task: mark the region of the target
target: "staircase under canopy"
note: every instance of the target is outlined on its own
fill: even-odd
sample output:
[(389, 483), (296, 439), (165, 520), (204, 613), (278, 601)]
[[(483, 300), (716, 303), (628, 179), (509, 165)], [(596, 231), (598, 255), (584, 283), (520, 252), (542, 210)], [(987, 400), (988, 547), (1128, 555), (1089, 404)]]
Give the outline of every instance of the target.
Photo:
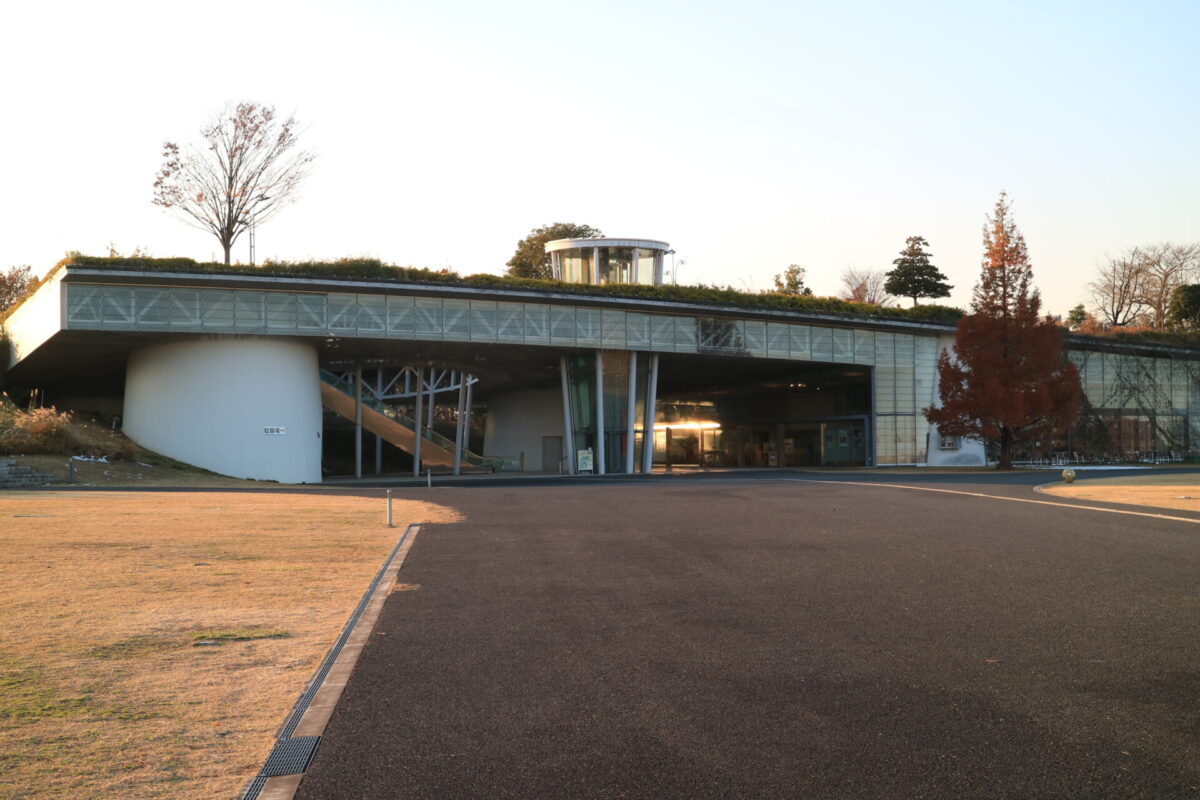
[[(415, 454), (417, 422), (393, 407), (373, 397), (362, 396), (362, 424), (364, 429), (410, 454)], [(321, 402), (326, 408), (351, 421), (355, 420), (355, 393), (353, 384), (328, 370), (321, 370)], [(453, 469), (455, 442), (423, 425), (421, 431), (421, 463), (426, 466)], [(480, 455), (464, 448), (461, 453), (462, 467), (496, 471), (502, 466), (502, 459)]]

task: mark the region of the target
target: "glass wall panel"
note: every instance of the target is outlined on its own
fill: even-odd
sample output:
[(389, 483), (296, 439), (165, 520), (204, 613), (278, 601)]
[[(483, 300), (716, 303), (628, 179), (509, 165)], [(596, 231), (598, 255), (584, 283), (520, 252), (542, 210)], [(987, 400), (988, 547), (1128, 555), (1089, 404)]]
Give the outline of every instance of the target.
[(627, 284), (635, 282), (633, 273), (632, 248), (626, 247), (600, 248), (600, 284)]
[(562, 280), (569, 283), (588, 284), (592, 283), (592, 262), (593, 248), (576, 248), (560, 251), (559, 255), (562, 272)]
[(639, 251), (639, 257), (637, 267), (636, 282), (645, 285), (651, 285), (654, 283), (656, 270), (656, 263), (658, 256), (658, 251), (648, 250), (643, 249)]

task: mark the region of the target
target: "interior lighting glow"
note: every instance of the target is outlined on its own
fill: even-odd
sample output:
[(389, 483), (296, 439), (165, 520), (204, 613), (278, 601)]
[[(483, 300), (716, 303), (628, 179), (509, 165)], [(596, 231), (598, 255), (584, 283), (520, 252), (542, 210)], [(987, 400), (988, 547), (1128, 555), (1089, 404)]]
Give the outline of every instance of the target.
[(655, 423), (654, 430), (678, 429), (697, 430), (703, 429), (705, 430), (718, 429), (722, 426), (717, 422), (680, 422), (676, 423)]

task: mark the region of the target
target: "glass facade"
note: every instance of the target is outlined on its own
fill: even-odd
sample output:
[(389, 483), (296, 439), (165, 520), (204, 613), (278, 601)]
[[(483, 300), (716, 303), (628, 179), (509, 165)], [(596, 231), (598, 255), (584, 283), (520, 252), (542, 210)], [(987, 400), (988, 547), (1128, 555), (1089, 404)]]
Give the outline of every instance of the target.
[[(597, 247), (582, 247), (554, 251), (551, 255), (556, 275), (565, 282), (588, 284), (633, 284), (654, 285), (661, 272), (662, 251), (646, 248), (601, 246)], [(593, 270), (593, 260), (597, 262)]]
[(1200, 448), (1200, 361), (1177, 358), (1151, 358), (1130, 353), (1071, 350), (1068, 355), (1078, 369), (1084, 392), (1084, 402), (1079, 423), (1073, 430), (1061, 433), (1023, 454), (1028, 457), (1065, 456), (1072, 458), (1123, 461), (1177, 460)]
[(638, 283), (634, 274), (633, 247), (604, 247), (599, 249), (600, 257), (599, 264), (600, 284), (607, 284), (612, 283), (623, 284)]
[(787, 378), (774, 377), (757, 380), (740, 379), (735, 383), (698, 392), (672, 393), (660, 389), (656, 427), (656, 463), (721, 467), (832, 466), (863, 466), (871, 463), (870, 418), (870, 371), (863, 369), (831, 368), (801, 372)]
[(592, 266), (593, 250), (589, 248), (580, 248), (561, 252), (558, 256), (560, 260), (562, 280), (566, 282), (581, 284), (592, 284)]
[[(633, 408), (629, 407), (630, 352), (605, 350), (602, 354), (604, 443), (604, 473), (619, 473), (627, 471), (628, 433), (632, 424), (635, 432), (634, 453), (635, 472), (641, 468), (641, 439), (649, 371), (649, 355), (640, 354), (635, 373), (635, 400)], [(596, 355), (594, 351), (574, 354), (568, 358), (568, 385), (573, 423), (575, 447), (577, 451), (591, 450), (596, 468), (599, 472), (599, 446)]]

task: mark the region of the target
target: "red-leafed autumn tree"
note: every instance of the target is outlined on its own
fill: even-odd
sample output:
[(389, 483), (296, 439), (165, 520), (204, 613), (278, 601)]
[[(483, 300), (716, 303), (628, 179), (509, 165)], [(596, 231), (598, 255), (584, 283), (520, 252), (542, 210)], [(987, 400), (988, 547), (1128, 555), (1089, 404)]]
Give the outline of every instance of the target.
[(926, 408), (926, 417), (942, 434), (984, 439), (1000, 443), (999, 469), (1011, 469), (1012, 444), (1073, 424), (1078, 414), (1081, 389), (1076, 368), (1065, 357), (1060, 330), (1051, 318), (1040, 316), (1040, 296), (1033, 282), (1025, 241), (1012, 220), (1006, 195), (1002, 193), (984, 228), (985, 252), (980, 280), (974, 291), (970, 313), (958, 322), (953, 357), (943, 350), (937, 363), (941, 408)]

